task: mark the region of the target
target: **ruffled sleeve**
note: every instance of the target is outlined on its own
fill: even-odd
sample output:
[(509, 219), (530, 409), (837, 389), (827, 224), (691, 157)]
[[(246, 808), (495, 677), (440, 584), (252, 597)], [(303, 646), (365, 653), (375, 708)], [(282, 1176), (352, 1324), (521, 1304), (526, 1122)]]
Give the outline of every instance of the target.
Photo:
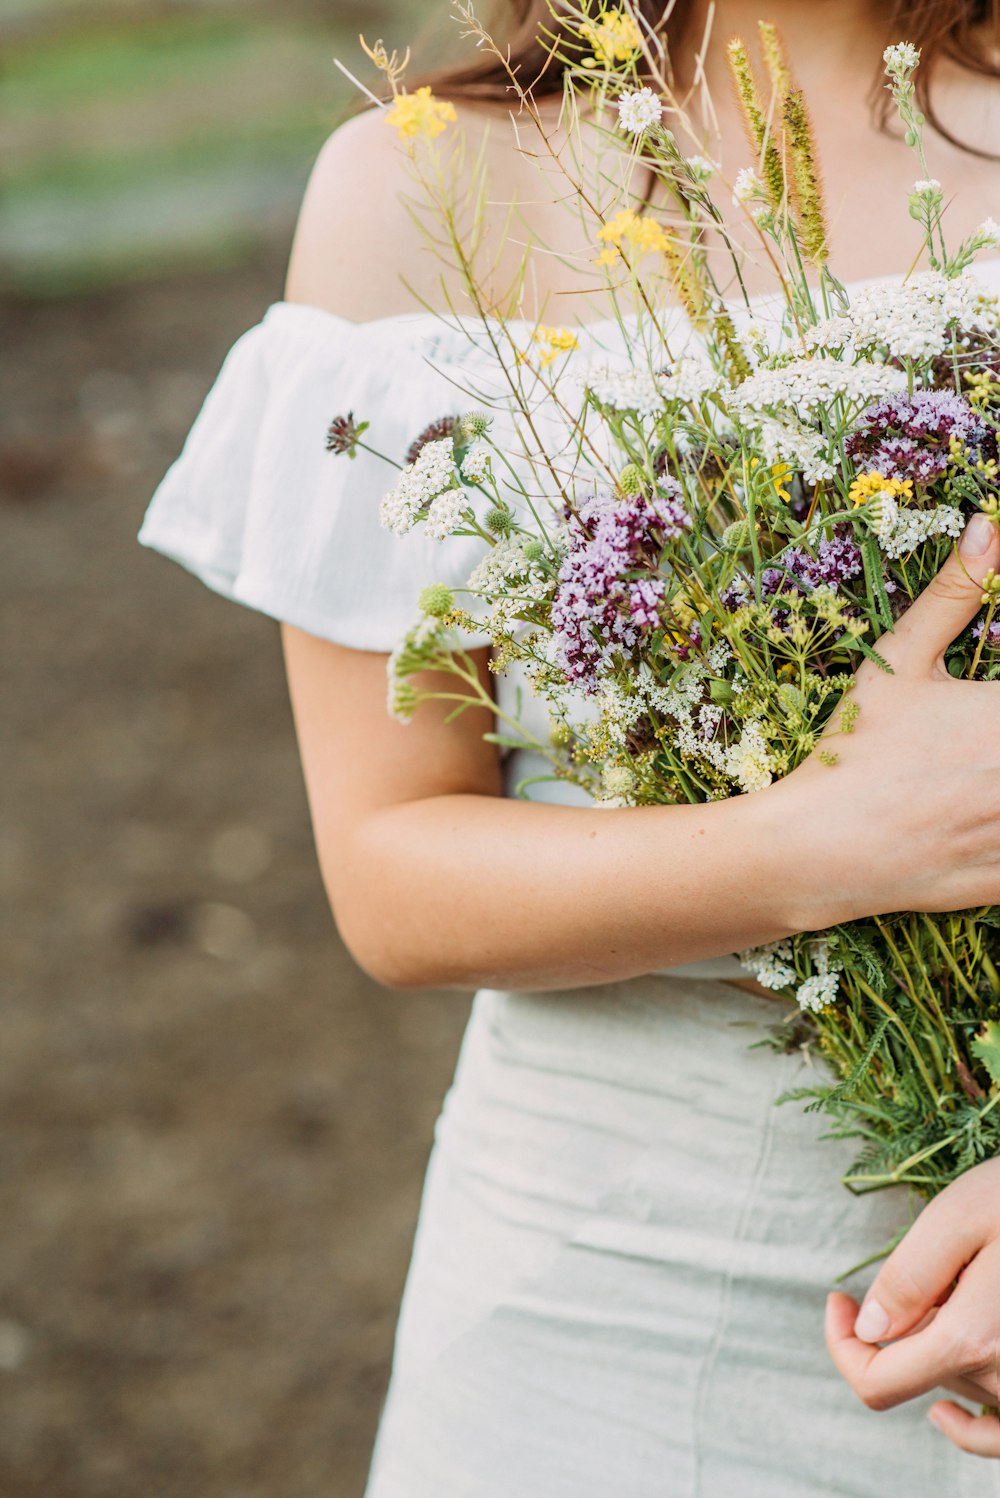
[(155, 491), (139, 531), (139, 542), (177, 561), (222, 595), (336, 643), (368, 650), (391, 650), (416, 618), (418, 592), (430, 581), (461, 587), (484, 547), (477, 538), (451, 537), (439, 543), (418, 528), (402, 538), (380, 527), (378, 516), (380, 497), (395, 484), (395, 468), (364, 450), (353, 459), (326, 451), (326, 436), (333, 418), (349, 414), (371, 424), (363, 440), (400, 464), (412, 442), (430, 423), (468, 408), (460, 387), (461, 347), (456, 334), (423, 313), (358, 325), (307, 305), (278, 302), (234, 344), (192, 427), (181, 453)]

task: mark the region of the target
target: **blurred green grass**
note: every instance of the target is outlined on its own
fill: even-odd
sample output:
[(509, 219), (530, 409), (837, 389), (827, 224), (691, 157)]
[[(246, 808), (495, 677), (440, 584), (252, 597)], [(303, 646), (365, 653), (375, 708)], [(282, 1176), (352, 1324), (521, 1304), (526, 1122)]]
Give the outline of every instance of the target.
[(316, 151), (352, 102), (350, 86), (334, 66), (334, 54), (357, 67), (359, 26), (374, 36), (388, 25), (403, 42), (432, 6), (387, 0), (384, 5), (259, 3), (224, 0), (91, 0), (0, 0), (0, 193), (0, 293), (54, 295), (176, 270), (245, 261), (266, 244), (287, 235)]

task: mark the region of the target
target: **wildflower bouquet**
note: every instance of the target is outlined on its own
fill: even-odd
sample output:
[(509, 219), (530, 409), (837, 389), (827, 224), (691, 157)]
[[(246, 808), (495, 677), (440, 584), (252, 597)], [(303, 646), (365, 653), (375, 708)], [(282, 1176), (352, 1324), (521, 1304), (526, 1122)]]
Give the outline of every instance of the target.
[[(728, 186), (741, 225), (775, 274), (771, 306), (740, 294), (742, 253), (710, 187), (721, 169), (680, 146), (687, 117), (672, 95), (663, 53), (632, 10), (589, 0), (561, 15), (550, 41), (566, 71), (560, 145), (515, 76), (510, 85), (592, 231), (592, 278), (601, 278), (623, 337), (613, 355), (596, 360), (573, 330), (509, 317), (476, 276), (476, 212), (466, 235), (449, 154), (438, 141), (454, 115), (427, 91), (404, 92), (397, 60), (370, 51), (393, 87), (388, 121), (400, 130), (446, 251), (462, 270), (474, 310), (507, 381), (503, 405), (449, 417), (417, 438), (380, 515), (391, 530), (480, 536), (484, 550), (460, 600), (443, 584), (424, 589), (419, 619), (390, 659), (391, 710), (407, 719), (428, 694), (427, 670), (451, 673), (456, 713), (487, 702), (462, 631), (489, 634), (497, 672), (520, 671), (548, 709), (551, 736), (534, 735), (512, 714), (501, 714), (495, 741), (545, 754), (554, 774), (617, 806), (698, 802), (756, 792), (815, 753), (835, 773), (837, 735), (852, 733), (859, 708), (847, 693), (863, 659), (888, 671), (877, 644), (939, 568), (972, 513), (999, 519), (1000, 307), (969, 268), (979, 250), (1000, 245), (1000, 226), (990, 220), (949, 253), (942, 229), (943, 188), (928, 176), (913, 78), (920, 56), (907, 42), (886, 49), (885, 77), (921, 173), (907, 201), (927, 264), (898, 283), (872, 283), (849, 295), (828, 264), (826, 223), (808, 112), (773, 26), (759, 26), (769, 90), (762, 89), (744, 42), (734, 39), (728, 55), (754, 158)], [(901, 912), (804, 934), (740, 955), (749, 973), (791, 1003), (774, 1045), (811, 1045), (828, 1061), (833, 1077), (793, 1095), (831, 1116), (833, 1133), (861, 1141), (845, 1183), (858, 1193), (905, 1181), (927, 1196), (1000, 1147), (1000, 909), (930, 915)], [(947, 670), (963, 679), (1000, 677), (1000, 578), (986, 578), (981, 618), (946, 651)], [(349, 415), (333, 423), (328, 446), (353, 455), (366, 429)], [(646, 170), (667, 208), (653, 209), (634, 184)], [(738, 295), (720, 294), (721, 256), (730, 262)], [(459, 12), (481, 47), (493, 45), (466, 5)], [(583, 157), (597, 162), (594, 185), (583, 180)], [(474, 169), (465, 204), (482, 199)]]

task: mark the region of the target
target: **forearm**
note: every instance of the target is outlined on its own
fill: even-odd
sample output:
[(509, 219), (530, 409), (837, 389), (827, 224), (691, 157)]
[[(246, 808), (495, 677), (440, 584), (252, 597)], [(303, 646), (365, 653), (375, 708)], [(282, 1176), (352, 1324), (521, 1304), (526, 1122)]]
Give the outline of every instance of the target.
[(347, 943), (367, 971), (392, 986), (559, 988), (614, 981), (755, 945), (825, 924), (825, 910), (806, 891), (805, 862), (780, 806), (765, 792), (706, 805), (617, 809), (562, 807), (479, 795), (446, 795), (387, 807), (366, 815), (325, 876), (335, 914)]

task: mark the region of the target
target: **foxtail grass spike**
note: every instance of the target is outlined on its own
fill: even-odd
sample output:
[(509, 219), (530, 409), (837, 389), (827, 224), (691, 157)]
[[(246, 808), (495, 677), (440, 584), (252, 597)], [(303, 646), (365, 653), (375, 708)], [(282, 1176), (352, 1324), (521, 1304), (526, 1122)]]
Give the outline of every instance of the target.
[(784, 100), (784, 118), (788, 138), (792, 172), (802, 245), (809, 260), (817, 267), (822, 267), (829, 257), (823, 195), (815, 155), (811, 125), (802, 91), (794, 88)]
[(786, 204), (786, 183), (780, 155), (761, 104), (752, 66), (745, 42), (738, 36), (734, 36), (728, 44), (727, 53), (731, 76), (750, 141), (758, 156), (760, 174), (777, 212), (784, 212)]

